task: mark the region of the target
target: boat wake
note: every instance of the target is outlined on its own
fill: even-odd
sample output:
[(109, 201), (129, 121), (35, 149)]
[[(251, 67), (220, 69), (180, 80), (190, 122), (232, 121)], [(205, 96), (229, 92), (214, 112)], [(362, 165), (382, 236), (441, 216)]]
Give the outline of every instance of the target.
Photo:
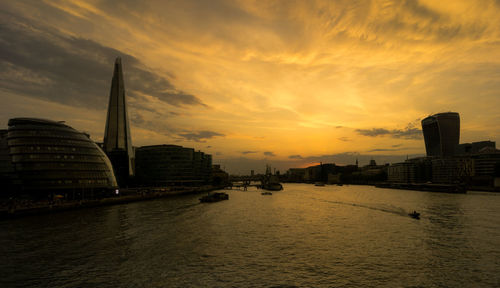
[(408, 212), (403, 209), (404, 208), (399, 207), (384, 205), (377, 206), (369, 205), (358, 203), (352, 203), (340, 201), (333, 201), (321, 199), (314, 199), (321, 201), (335, 204), (352, 206), (354, 207), (358, 207), (379, 211), (389, 213), (396, 215), (407, 217), (408, 216)]

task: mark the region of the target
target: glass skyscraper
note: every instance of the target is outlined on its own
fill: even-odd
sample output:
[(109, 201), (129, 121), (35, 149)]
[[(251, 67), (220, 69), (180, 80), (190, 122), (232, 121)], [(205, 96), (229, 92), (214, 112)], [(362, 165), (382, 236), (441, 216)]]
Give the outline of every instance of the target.
[(448, 112), (444, 113), (440, 113), (427, 117), (421, 121), (424, 137), (427, 156), (449, 157), (454, 155), (459, 143), (460, 133), (460, 118), (458, 113), (454, 112)]

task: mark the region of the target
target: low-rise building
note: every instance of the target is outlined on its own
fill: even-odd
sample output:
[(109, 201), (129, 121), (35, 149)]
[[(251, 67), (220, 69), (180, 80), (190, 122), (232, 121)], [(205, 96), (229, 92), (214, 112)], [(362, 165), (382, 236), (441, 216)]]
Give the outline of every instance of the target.
[(472, 158), (468, 157), (452, 157), (448, 158), (435, 158), (431, 160), (432, 166), (432, 183), (441, 183), (445, 184), (456, 183), (467, 183), (472, 176), (474, 176), (474, 164)]
[(306, 169), (304, 168), (290, 168), (287, 172), (286, 174), (288, 183), (289, 182), (294, 182), (299, 183), (304, 181), (304, 178)]
[(228, 184), (229, 182), (229, 174), (225, 171), (223, 170), (219, 164), (214, 164), (216, 165), (212, 165), (212, 184), (216, 186)]
[(417, 158), (409, 159), (404, 162), (396, 163), (389, 166), (387, 170), (387, 181), (395, 183), (423, 183), (428, 182), (432, 180), (432, 166), (431, 161), (432, 157), (421, 157)]

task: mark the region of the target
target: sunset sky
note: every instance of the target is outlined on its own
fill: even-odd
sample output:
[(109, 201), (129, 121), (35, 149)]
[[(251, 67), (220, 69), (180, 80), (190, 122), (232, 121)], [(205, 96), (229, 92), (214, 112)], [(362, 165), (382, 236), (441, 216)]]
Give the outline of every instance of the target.
[(88, 132), (95, 141), (102, 141), (114, 60), (118, 56), (122, 57), (133, 145), (174, 144), (208, 152), (231, 173), (248, 174), (251, 168), (263, 173), (266, 162), (283, 171), (290, 167), (303, 167), (317, 162), (351, 164), (358, 158), (363, 165), (373, 158), (380, 162), (393, 162), (425, 153), (420, 120), (430, 114), (449, 111), (459, 112), (461, 119), (461, 142), (488, 140), (499, 142), (500, 135), (500, 1), (436, 1), (432, 0), (396, 1), (224, 1), (220, 0), (192, 1), (3, 1), (0, 5), (0, 120), (5, 129), (10, 117), (32, 117), (62, 120), (76, 129)]

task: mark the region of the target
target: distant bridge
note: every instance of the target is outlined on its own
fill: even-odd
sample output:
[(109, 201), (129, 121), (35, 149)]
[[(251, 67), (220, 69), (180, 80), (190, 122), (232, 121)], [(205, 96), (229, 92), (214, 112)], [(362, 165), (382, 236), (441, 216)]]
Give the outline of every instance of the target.
[(243, 190), (247, 190), (248, 187), (255, 187), (259, 188), (263, 185), (262, 184), (261, 180), (258, 180), (254, 181), (236, 181), (230, 182), (230, 184), (225, 188), (230, 189), (236, 188), (239, 189), (243, 188)]
[(252, 181), (260, 181), (263, 179), (263, 175), (245, 176), (234, 176), (234, 175), (229, 177), (229, 181), (232, 182)]

